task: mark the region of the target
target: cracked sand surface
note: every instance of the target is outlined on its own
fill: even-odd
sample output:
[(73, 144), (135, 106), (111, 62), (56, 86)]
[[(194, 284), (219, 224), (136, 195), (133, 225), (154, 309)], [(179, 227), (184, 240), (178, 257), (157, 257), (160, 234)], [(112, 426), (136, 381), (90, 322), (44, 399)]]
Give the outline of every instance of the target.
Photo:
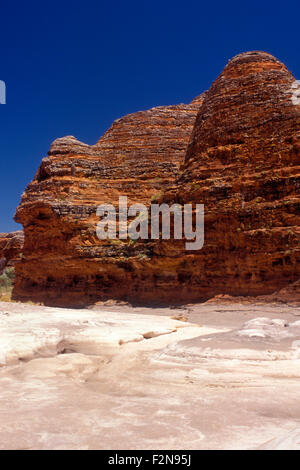
[[(127, 306), (99, 307), (80, 310), (51, 308), (14, 303), (0, 303), (0, 448), (5, 449), (284, 449), (300, 448), (300, 308), (280, 304), (256, 305), (230, 304), (222, 305), (202, 304), (179, 309), (132, 308)], [(189, 322), (173, 320), (185, 314)]]

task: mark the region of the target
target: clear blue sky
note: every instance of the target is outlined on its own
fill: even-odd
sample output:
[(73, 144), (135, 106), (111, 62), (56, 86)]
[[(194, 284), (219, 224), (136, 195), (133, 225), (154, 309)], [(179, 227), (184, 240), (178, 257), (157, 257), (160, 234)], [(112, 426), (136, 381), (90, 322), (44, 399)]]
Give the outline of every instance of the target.
[(117, 117), (154, 106), (187, 102), (208, 88), (232, 55), (249, 50), (264, 50), (275, 55), (291, 69), (296, 78), (300, 79), (299, 37), (300, 2), (248, 1), (178, 1), (173, 0), (129, 1), (67, 1), (35, 2), (29, 1), (1, 1), (0, 47), (1, 51), (0, 78), (7, 84), (7, 105), (0, 105), (0, 139), (1, 185), (0, 232), (20, 227), (11, 220), (23, 192), (55, 138), (70, 134), (89, 144), (94, 144)]

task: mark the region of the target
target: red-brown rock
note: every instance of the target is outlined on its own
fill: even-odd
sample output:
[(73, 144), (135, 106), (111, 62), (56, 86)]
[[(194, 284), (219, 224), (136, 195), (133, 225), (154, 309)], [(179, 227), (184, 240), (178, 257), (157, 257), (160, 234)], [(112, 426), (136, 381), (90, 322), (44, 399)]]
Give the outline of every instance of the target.
[(15, 231), (17, 232), (5, 233), (0, 233), (0, 275), (6, 267), (10, 267), (15, 266), (16, 263), (20, 261), (22, 254), (24, 239), (23, 231)]
[(150, 260), (151, 250), (146, 246), (138, 244), (134, 246), (132, 242), (99, 241), (95, 231), (97, 222), (96, 209), (100, 203), (118, 203), (119, 195), (128, 196), (130, 204), (134, 202), (143, 202), (147, 204), (166, 187), (174, 182), (182, 163), (198, 110), (203, 99), (201, 95), (188, 105), (164, 106), (126, 116), (116, 121), (95, 146), (89, 146), (78, 141), (73, 136), (57, 139), (51, 146), (48, 157), (44, 158), (34, 179), (27, 188), (14, 218), (24, 226), (25, 240), (23, 259), (17, 268), (17, 275), (14, 298), (24, 300), (29, 299), (53, 305), (79, 305), (91, 303), (100, 298), (124, 296), (130, 289), (131, 261), (139, 270), (141, 258)]
[[(299, 85), (283, 64), (270, 55), (262, 52), (250, 52), (234, 57), (208, 91), (193, 104), (158, 108), (128, 116), (117, 121), (95, 146), (89, 147), (70, 137), (55, 141), (32, 183), (28, 187), (16, 214), (16, 221), (23, 223), (25, 235), (24, 257), (17, 267), (17, 280), (14, 298), (35, 300), (54, 305), (81, 305), (108, 298), (122, 298), (130, 301), (176, 303), (204, 300), (219, 294), (240, 295), (267, 295), (279, 290), (300, 278), (300, 225), (299, 202), (300, 174), (300, 102), (298, 97)], [(104, 202), (116, 203), (120, 195), (128, 195), (129, 201), (149, 204), (154, 197), (158, 202), (205, 203), (205, 243), (202, 251), (186, 252), (184, 241), (115, 241), (99, 242), (94, 229), (98, 220), (95, 215), (97, 205)], [(197, 108), (198, 115), (192, 132)]]
[[(294, 96), (299, 87), (292, 75), (283, 64), (270, 55), (262, 52), (251, 52), (236, 56), (229, 63), (207, 93), (196, 120), (191, 142), (188, 148), (183, 171), (175, 187), (163, 198), (168, 201), (176, 200), (183, 203), (200, 202), (205, 203), (205, 242), (203, 250), (187, 257), (183, 250), (178, 258), (189, 260), (188, 266), (180, 271), (187, 276), (183, 287), (190, 299), (210, 297), (218, 294), (249, 295), (269, 294), (300, 278), (300, 198), (300, 106)], [(172, 268), (178, 272), (180, 265)]]

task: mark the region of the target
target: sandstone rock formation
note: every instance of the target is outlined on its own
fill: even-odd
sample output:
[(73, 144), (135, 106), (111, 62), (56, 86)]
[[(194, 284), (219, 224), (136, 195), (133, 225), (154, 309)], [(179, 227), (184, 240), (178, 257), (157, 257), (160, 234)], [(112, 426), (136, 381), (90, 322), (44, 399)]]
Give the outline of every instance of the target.
[(15, 231), (17, 232), (5, 233), (0, 233), (0, 275), (6, 266), (10, 267), (15, 265), (21, 258), (22, 254), (24, 240), (24, 236), (22, 231)]
[[(16, 214), (16, 220), (24, 225), (25, 236), (24, 257), (17, 267), (17, 280), (14, 293), (15, 298), (37, 300), (52, 305), (82, 305), (108, 298), (120, 298), (134, 301), (176, 303), (207, 299), (219, 294), (244, 295), (265, 295), (281, 289), (300, 278), (300, 216), (299, 212), (300, 124), (299, 84), (283, 64), (267, 53), (251, 52), (234, 56), (208, 91), (189, 105), (161, 107), (127, 116), (117, 121), (95, 146), (88, 146), (71, 137), (56, 140), (25, 193)], [(205, 203), (205, 243), (202, 251), (186, 252), (184, 240), (114, 241), (99, 242), (95, 234), (97, 204), (105, 202), (116, 203), (120, 195), (128, 195), (129, 201), (149, 204), (154, 199), (158, 202)]]
[(130, 291), (131, 273), (135, 268), (142, 272), (142, 261), (152, 260), (152, 250), (144, 244), (133, 244), (131, 240), (122, 242), (114, 241), (100, 242), (96, 236), (96, 225), (99, 220), (96, 216), (96, 207), (102, 203), (118, 203), (119, 195), (128, 196), (129, 204), (136, 202), (150, 203), (163, 189), (174, 181), (184, 157), (197, 113), (204, 97), (198, 96), (191, 104), (159, 107), (129, 115), (117, 120), (94, 147), (83, 144), (71, 136), (56, 140), (51, 146), (48, 157), (44, 158), (32, 182), (27, 187), (14, 219), (24, 225), (25, 241), (22, 263), (18, 265), (14, 297), (23, 300), (29, 299), (53, 305), (84, 305), (100, 298), (123, 297)]
[(295, 92), (300, 86), (285, 66), (271, 55), (260, 52), (252, 52), (235, 56), (229, 63), (207, 93), (197, 117), (191, 141), (187, 151), (183, 171), (176, 184), (163, 199), (167, 201), (205, 203), (205, 244), (202, 250), (186, 257), (182, 249), (177, 254), (178, 260), (186, 261), (186, 266), (173, 265), (173, 270), (180, 269), (185, 279), (184, 286), (188, 286), (189, 298), (211, 297), (216, 294), (259, 295), (272, 293), (297, 280), (300, 275), (300, 105), (295, 100)]

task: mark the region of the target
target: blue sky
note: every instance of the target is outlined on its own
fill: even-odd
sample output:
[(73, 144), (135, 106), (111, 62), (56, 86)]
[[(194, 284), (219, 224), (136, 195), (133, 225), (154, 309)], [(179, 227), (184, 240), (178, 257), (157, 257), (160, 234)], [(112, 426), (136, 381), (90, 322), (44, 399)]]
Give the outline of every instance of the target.
[(154, 106), (187, 102), (210, 86), (230, 58), (238, 53), (250, 50), (264, 50), (275, 55), (286, 64), (298, 80), (300, 76), (299, 44), (299, 25), (300, 9), (299, 2), (249, 1), (232, 2), (170, 1), (89, 1), (79, 2), (74, 1), (28, 2), (1, 2), (0, 48), (1, 52), (0, 79), (7, 83), (7, 105), (0, 105), (0, 162), (1, 168), (0, 233), (20, 227), (11, 220), (22, 193), (38, 168), (41, 158), (47, 154), (50, 144), (55, 138), (70, 134), (89, 144), (94, 144), (117, 117)]

